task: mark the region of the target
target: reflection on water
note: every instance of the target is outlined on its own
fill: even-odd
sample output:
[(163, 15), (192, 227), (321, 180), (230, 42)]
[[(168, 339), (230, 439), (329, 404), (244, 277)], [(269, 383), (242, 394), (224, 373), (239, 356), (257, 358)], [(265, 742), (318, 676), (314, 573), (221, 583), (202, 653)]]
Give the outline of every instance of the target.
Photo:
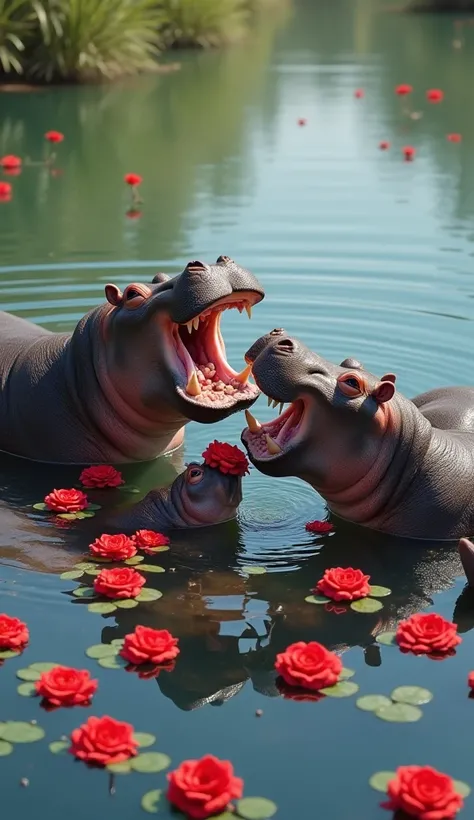
[[(335, 362), (354, 355), (373, 373), (396, 372), (401, 391), (410, 396), (438, 385), (472, 383), (474, 127), (472, 89), (474, 26), (458, 26), (450, 16), (399, 16), (374, 0), (299, 1), (294, 15), (266, 26), (242, 48), (221, 53), (185, 55), (182, 71), (101, 88), (55, 89), (0, 97), (0, 151), (38, 158), (42, 134), (51, 127), (65, 132), (55, 177), (36, 166), (14, 178), (14, 201), (0, 208), (0, 307), (56, 330), (68, 330), (102, 298), (106, 282), (149, 281), (159, 268), (173, 274), (190, 259), (230, 255), (257, 275), (268, 293), (251, 320), (228, 311), (222, 322), (229, 361), (240, 370), (242, 352), (259, 336), (280, 325)], [(71, 596), (75, 582), (58, 581), (57, 574), (76, 562), (112, 508), (130, 505), (139, 497), (108, 490), (94, 498), (105, 507), (91, 520), (60, 529), (30, 507), (53, 487), (77, 484), (76, 468), (43, 467), (0, 457), (0, 608), (28, 621), (32, 642), (24, 658), (6, 661), (1, 669), (3, 717), (40, 720), (50, 741), (73, 729), (89, 712), (63, 709), (45, 716), (36, 702), (16, 696), (14, 670), (40, 659), (88, 667), (101, 681), (92, 712), (129, 720), (140, 730), (154, 732), (175, 763), (208, 751), (232, 760), (249, 794), (264, 794), (278, 801), (281, 817), (318, 813), (329, 820), (378, 819), (380, 798), (366, 786), (372, 772), (406, 763), (427, 763), (470, 781), (467, 724), (472, 716), (465, 683), (472, 659), (474, 600), (464, 583), (454, 547), (393, 541), (337, 522), (335, 533), (321, 538), (305, 532), (304, 522), (326, 516), (320, 497), (296, 479), (271, 480), (253, 469), (243, 483), (244, 499), (236, 522), (174, 537), (171, 551), (158, 556), (167, 573), (146, 578), (165, 593), (158, 602), (101, 618)], [(4, 798), (22, 820), (48, 798), (52, 820), (83, 812), (129, 817), (138, 810), (140, 794), (157, 785), (138, 775), (117, 781), (115, 798), (110, 797), (106, 776), (52, 757), (38, 746), (2, 759)], [(435, 695), (418, 724), (391, 726), (355, 709), (353, 698), (301, 704), (279, 696), (272, 667), (277, 653), (293, 641), (316, 639), (341, 652), (363, 694), (388, 693), (399, 684), (427, 685)], [(88, 645), (122, 636), (140, 623), (167, 628), (180, 639), (181, 653), (174, 670), (147, 681), (121, 671), (101, 669), (82, 654)], [(409, 613), (431, 607), (457, 622), (465, 638), (456, 655), (441, 664), (375, 644), (375, 635)], [(308, 604), (303, 600), (327, 566), (356, 565), (393, 591), (380, 612), (369, 615)], [(185, 447), (169, 458), (125, 468), (125, 479), (145, 494), (152, 486), (164, 486), (215, 437), (238, 444), (243, 419), (235, 415), (215, 427), (188, 425)], [(142, 217), (127, 220), (128, 194), (121, 178), (130, 170), (144, 175)], [(446, 97), (440, 106), (428, 106), (424, 94), (427, 87), (442, 87)], [(401, 102), (392, 89), (405, 81), (416, 88), (412, 97)], [(403, 163), (400, 149), (409, 143), (418, 150), (414, 163)], [(259, 399), (253, 413), (264, 421), (274, 413)], [(247, 575), (245, 566), (265, 566), (266, 575)], [(402, 114), (403, 104), (424, 115), (416, 120)], [(461, 132), (462, 144), (448, 143), (447, 132)], [(31, 788), (20, 791), (17, 784), (26, 775)], [(392, 142), (388, 152), (377, 150), (382, 139)], [(364, 87), (364, 99), (353, 98), (356, 87)]]

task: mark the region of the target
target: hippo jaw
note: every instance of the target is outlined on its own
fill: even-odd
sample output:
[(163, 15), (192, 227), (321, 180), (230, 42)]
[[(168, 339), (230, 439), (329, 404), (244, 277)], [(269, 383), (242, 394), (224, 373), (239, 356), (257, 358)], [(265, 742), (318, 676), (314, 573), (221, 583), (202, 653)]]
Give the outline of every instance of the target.
[[(289, 461), (288, 457), (296, 451), (299, 446), (304, 446), (305, 435), (308, 422), (308, 398), (303, 396), (292, 400), (290, 406), (269, 422), (260, 424), (249, 412), (245, 413), (249, 426), (241, 433), (241, 439), (247, 450), (249, 456), (252, 461), (261, 471), (270, 475), (287, 475), (286, 469)], [(267, 395), (269, 405), (282, 406), (284, 402)]]

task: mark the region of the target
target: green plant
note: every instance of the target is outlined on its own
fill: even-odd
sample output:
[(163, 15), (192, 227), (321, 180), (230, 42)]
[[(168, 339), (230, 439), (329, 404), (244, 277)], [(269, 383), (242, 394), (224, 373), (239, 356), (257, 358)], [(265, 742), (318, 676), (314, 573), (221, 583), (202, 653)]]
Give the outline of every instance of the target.
[(163, 14), (164, 21), (161, 27), (161, 33), (164, 43), (168, 47), (178, 47), (182, 48), (191, 46), (212, 47), (237, 40), (243, 35), (249, 11), (248, 2), (244, 0), (161, 0), (159, 7)]
[(29, 0), (0, 0), (0, 70), (7, 74), (12, 71), (21, 74), (23, 70), (22, 56), (29, 38), (34, 27), (34, 17)]

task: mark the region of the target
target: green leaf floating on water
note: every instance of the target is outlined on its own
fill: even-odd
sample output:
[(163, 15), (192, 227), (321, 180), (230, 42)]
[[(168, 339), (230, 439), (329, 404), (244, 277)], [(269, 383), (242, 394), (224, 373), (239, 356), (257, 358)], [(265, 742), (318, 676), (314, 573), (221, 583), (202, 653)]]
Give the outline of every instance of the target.
[(360, 709), (364, 711), (371, 711), (375, 712), (379, 708), (384, 707), (388, 707), (392, 705), (392, 703), (390, 699), (384, 695), (373, 694), (375, 695), (368, 695), (358, 698), (356, 702), (356, 706)]
[(23, 681), (29, 681), (27, 682), (35, 681), (39, 680), (40, 676), (40, 671), (27, 667), (27, 668), (16, 670), (16, 677)]
[(120, 490), (120, 491), (134, 493), (139, 493), (140, 489), (134, 485), (128, 484), (124, 484), (116, 488)]
[(63, 520), (65, 520), (72, 521), (77, 519), (79, 514), (75, 513), (59, 513), (61, 514), (57, 514), (57, 517)]
[(221, 814), (212, 816), (212, 820), (236, 820), (236, 817), (238, 817), (235, 812), (226, 811)]
[(394, 631), (386, 631), (388, 632), (383, 632), (377, 635), (375, 639), (377, 643), (389, 646), (396, 645), (395, 637), (397, 633)]
[(137, 599), (116, 599), (115, 603), (115, 607), (123, 609), (130, 609), (134, 608), (139, 605)]
[(45, 736), (44, 730), (38, 725), (20, 721), (7, 721), (0, 728), (0, 739), (12, 743), (27, 743), (39, 741)]
[(0, 741), (0, 757), (7, 756), (13, 752), (13, 746), (11, 743), (1, 740)]
[(167, 545), (161, 545), (163, 546), (152, 547), (147, 550), (148, 551), (155, 553), (163, 552), (165, 551), (169, 551), (170, 547)]
[(159, 809), (158, 807), (162, 793), (162, 790), (155, 789), (148, 792), (143, 795), (141, 799), (141, 806), (143, 810), (149, 813), (158, 813)]
[(271, 818), (277, 811), (277, 806), (273, 801), (260, 797), (248, 797), (237, 801), (236, 806), (238, 815), (246, 820), (267, 820), (267, 818)]
[(116, 638), (111, 641), (111, 644), (120, 648), (124, 645), (124, 638)]
[(106, 766), (107, 770), (115, 774), (128, 774), (132, 772), (130, 760), (116, 763), (111, 763)]
[(25, 682), (21, 684), (17, 687), (17, 693), (23, 696), (28, 697), (36, 696), (37, 692), (34, 683)]
[(130, 566), (133, 566), (138, 564), (144, 561), (144, 556), (139, 555), (135, 555), (130, 558), (126, 559), (124, 563)]
[(19, 656), (21, 654), (20, 651), (14, 650), (4, 649), (6, 650), (0, 650), (0, 659), (7, 659)]
[(97, 659), (107, 657), (114, 656), (118, 653), (118, 648), (111, 644), (95, 644), (97, 645), (92, 645), (85, 650), (86, 656), (93, 659)]
[(370, 585), (370, 591), (369, 596), (377, 598), (382, 597), (386, 597), (392, 593), (392, 589), (382, 586), (374, 585)]
[(319, 691), (326, 696), (339, 698), (348, 697), (354, 694), (359, 690), (359, 686), (353, 682), (342, 680), (337, 683), (333, 686), (324, 688)]
[(49, 750), (54, 754), (62, 754), (66, 753), (70, 746), (69, 741), (54, 741), (49, 744)]
[(46, 672), (60, 665), (56, 662), (36, 662), (31, 664), (30, 664), (29, 668), (33, 670), (40, 672)]
[(378, 611), (383, 608), (383, 604), (378, 600), (367, 597), (359, 600), (352, 601), (350, 604), (350, 608), (355, 611), (361, 613), (374, 613)]
[(244, 566), (239, 569), (247, 574), (252, 575), (259, 575), (264, 574), (268, 571), (265, 567), (261, 566)]
[(74, 569), (86, 571), (90, 569), (94, 569), (98, 567), (97, 563), (91, 562), (80, 562), (74, 565)]
[(343, 667), (340, 674), (340, 680), (346, 680), (353, 677), (355, 674), (355, 670), (349, 668)]
[(163, 596), (163, 594), (161, 591), (150, 588), (142, 588), (141, 593), (137, 596), (136, 600), (140, 602), (149, 602), (157, 600)]
[(116, 610), (117, 605), (110, 602), (96, 602), (88, 605), (88, 611), (93, 613), (105, 615), (110, 614)]
[(158, 752), (146, 752), (131, 759), (130, 763), (132, 770), (142, 773), (157, 773), (169, 767), (171, 763), (171, 759), (165, 754)]
[(33, 509), (41, 511), (46, 511), (49, 509), (48, 508), (44, 502), (39, 502), (32, 505)]
[(139, 571), (142, 572), (164, 573), (165, 572), (165, 568), (161, 566), (157, 565), (145, 564), (140, 564)]
[(453, 787), (456, 792), (464, 798), (468, 797), (471, 792), (471, 787), (467, 783), (457, 780), (453, 780)]
[(128, 665), (128, 662), (123, 658), (117, 654), (116, 656), (105, 657), (98, 659), (98, 664), (102, 667), (108, 669), (118, 669), (123, 668)]
[(433, 699), (433, 695), (430, 690), (416, 686), (400, 686), (393, 690), (391, 694), (392, 700), (401, 703), (417, 706), (428, 703)]
[(73, 590), (72, 593), (73, 596), (81, 598), (88, 598), (97, 597), (97, 596), (93, 588), (85, 586), (80, 586)]
[(101, 509), (101, 505), (96, 504), (92, 503), (89, 503), (86, 508), (87, 511), (96, 511)]
[(310, 595), (304, 598), (305, 601), (312, 604), (325, 604), (332, 600), (324, 596), (318, 595)]
[(84, 575), (84, 571), (75, 569), (76, 570), (67, 571), (62, 573), (59, 577), (62, 580), (74, 580), (80, 578)]
[(403, 703), (393, 703), (389, 706), (382, 706), (375, 710), (374, 714), (379, 718), (389, 722), (398, 722), (402, 723), (407, 722), (416, 722), (424, 715), (418, 707)]
[(369, 780), (369, 785), (375, 790), (379, 792), (386, 793), (387, 791), (388, 783), (396, 777), (396, 773), (393, 771), (379, 771), (371, 776)]
[(140, 746), (138, 747), (145, 748), (151, 746), (156, 741), (156, 737), (152, 734), (148, 733), (134, 732), (133, 737), (134, 741)]

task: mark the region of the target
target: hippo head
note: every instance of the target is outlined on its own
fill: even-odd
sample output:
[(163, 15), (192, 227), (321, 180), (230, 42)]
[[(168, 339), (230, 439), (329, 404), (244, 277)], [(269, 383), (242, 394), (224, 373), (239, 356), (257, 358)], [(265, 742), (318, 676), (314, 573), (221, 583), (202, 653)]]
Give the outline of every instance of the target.
[(239, 374), (227, 363), (220, 325), (222, 311), (234, 308), (251, 316), (252, 307), (264, 298), (264, 291), (254, 276), (227, 257), (220, 256), (214, 266), (198, 261), (190, 262), (182, 273), (173, 278), (160, 273), (155, 276), (151, 284), (131, 283), (122, 291), (114, 284), (106, 284), (105, 291), (108, 304), (102, 327), (108, 379), (124, 403), (152, 423), (159, 417), (179, 416), (204, 423), (212, 423), (252, 404), (258, 395), (258, 388), (247, 381), (251, 368), (247, 367)]
[(187, 465), (187, 469), (176, 478), (170, 489), (167, 504), (167, 515), (171, 522), (175, 521), (175, 526), (184, 527), (208, 526), (234, 519), (242, 499), (242, 480), (240, 476), (222, 473), (219, 469), (212, 468), (204, 463), (193, 462)]
[(326, 498), (358, 483), (368, 474), (378, 455), (381, 436), (390, 420), (389, 403), (395, 392), (395, 376), (388, 374), (381, 380), (365, 371), (356, 360), (346, 360), (338, 367), (311, 351), (301, 342), (279, 329), (258, 340), (246, 354), (246, 360), (252, 364), (252, 373), (259, 388), (267, 395), (269, 405), (291, 403), (275, 420), (262, 425), (246, 410), (248, 426), (242, 433), (242, 440), (254, 465), (263, 473), (274, 476), (296, 475), (307, 481)]

